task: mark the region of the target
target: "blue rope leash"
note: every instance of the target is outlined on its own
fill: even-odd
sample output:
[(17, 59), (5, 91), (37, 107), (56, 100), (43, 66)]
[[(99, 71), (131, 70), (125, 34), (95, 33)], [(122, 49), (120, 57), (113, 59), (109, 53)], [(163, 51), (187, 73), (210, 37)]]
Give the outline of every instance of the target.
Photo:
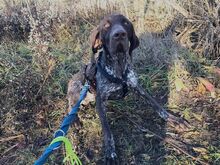
[[(80, 93), (80, 97), (77, 103), (72, 108), (70, 112), (64, 119), (60, 127), (60, 129), (55, 132), (54, 137), (55, 138), (59, 137), (60, 136), (64, 136), (66, 135), (69, 128), (69, 127), (76, 118), (76, 115), (81, 103), (84, 99), (86, 96), (87, 92), (89, 88), (89, 84), (87, 82), (82, 89)], [(60, 147), (61, 143), (62, 142), (56, 142), (47, 147), (44, 152), (39, 159), (35, 161), (34, 165), (43, 165), (46, 161), (49, 156), (52, 152)]]

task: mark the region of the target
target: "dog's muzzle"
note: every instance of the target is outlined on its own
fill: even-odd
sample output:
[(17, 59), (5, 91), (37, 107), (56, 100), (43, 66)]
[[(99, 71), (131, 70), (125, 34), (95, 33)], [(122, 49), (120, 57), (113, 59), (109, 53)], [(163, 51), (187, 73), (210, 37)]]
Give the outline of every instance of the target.
[(117, 52), (121, 53), (126, 52), (129, 46), (128, 41), (128, 35), (126, 31), (123, 26), (119, 25), (116, 25), (112, 27), (112, 31), (110, 35), (111, 41), (112, 46), (111, 46), (115, 52)]

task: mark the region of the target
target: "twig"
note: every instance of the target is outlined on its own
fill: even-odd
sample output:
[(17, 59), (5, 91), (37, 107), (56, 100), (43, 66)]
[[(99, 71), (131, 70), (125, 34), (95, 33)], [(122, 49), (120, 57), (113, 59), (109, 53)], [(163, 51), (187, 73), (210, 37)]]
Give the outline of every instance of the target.
[(19, 143), (16, 144), (12, 146), (3, 153), (0, 155), (2, 156), (6, 154), (12, 150), (13, 149), (19, 146)]
[(96, 26), (91, 23), (82, 16), (81, 17), (82, 19), (92, 27), (95, 28)]
[(20, 140), (20, 138), (23, 139), (24, 139), (24, 135), (22, 134), (20, 135), (18, 135), (5, 138), (0, 139), (1, 144), (3, 142), (5, 142), (19, 138)]
[(190, 14), (189, 13), (189, 12), (182, 7), (173, 0), (166, 0), (165, 2), (176, 10), (180, 13), (185, 17), (188, 18)]

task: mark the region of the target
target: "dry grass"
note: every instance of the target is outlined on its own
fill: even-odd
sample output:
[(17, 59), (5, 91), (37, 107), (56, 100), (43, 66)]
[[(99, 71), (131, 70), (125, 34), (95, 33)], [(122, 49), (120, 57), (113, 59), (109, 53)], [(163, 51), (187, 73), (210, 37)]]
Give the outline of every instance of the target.
[[(195, 0), (191, 1), (186, 1), (182, 3), (182, 7), (176, 8), (178, 11), (184, 15), (181, 19), (183, 20), (179, 21), (179, 25), (180, 29), (179, 29), (177, 37), (181, 44), (193, 49), (198, 53), (209, 59), (219, 59), (220, 51), (219, 49), (220, 45), (220, 35), (219, 37), (220, 31), (219, 32), (220, 26), (220, 22), (219, 24), (220, 16), (220, 1), (218, 0), (204, 0), (200, 1), (198, 0)], [(182, 10), (186, 13), (183, 14)]]
[[(90, 32), (104, 15), (114, 12), (119, 12), (124, 14), (133, 22), (141, 42), (140, 46), (134, 53), (135, 66), (142, 84), (162, 104), (175, 114), (184, 117), (190, 124), (192, 128), (186, 132), (163, 122), (142, 99), (131, 94), (124, 101), (110, 102), (108, 116), (116, 141), (116, 146), (121, 164), (186, 164), (200, 164), (197, 160), (211, 164), (219, 164), (220, 157), (219, 128), (220, 115), (219, 108), (220, 91), (218, 71), (219, 64), (219, 1), (196, 0), (179, 3), (172, 1), (148, 0), (129, 1), (123, 0), (118, 1), (86, 0), (74, 1), (70, 0), (38, 1), (28, 0), (0, 1), (0, 103), (1, 107), (0, 148), (1, 155), (0, 164), (32, 164), (39, 156), (51, 140), (54, 132), (58, 127), (66, 112), (67, 103), (66, 98), (67, 82), (72, 75), (77, 72), (81, 64), (88, 61), (90, 53), (88, 38)], [(67, 136), (71, 139), (80, 158), (84, 164), (102, 164), (103, 160), (101, 128), (98, 117), (94, 110), (95, 104), (81, 109), (80, 116), (83, 126), (80, 130), (72, 128)], [(61, 164), (63, 157), (63, 148), (53, 154), (47, 162), (51, 164)], [(198, 77), (203, 77), (215, 86), (214, 94), (206, 89), (205, 85), (199, 81)], [(140, 129), (137, 125), (151, 131), (147, 132)], [(178, 147), (185, 151), (188, 155), (183, 154)], [(179, 146), (174, 148), (172, 144)]]

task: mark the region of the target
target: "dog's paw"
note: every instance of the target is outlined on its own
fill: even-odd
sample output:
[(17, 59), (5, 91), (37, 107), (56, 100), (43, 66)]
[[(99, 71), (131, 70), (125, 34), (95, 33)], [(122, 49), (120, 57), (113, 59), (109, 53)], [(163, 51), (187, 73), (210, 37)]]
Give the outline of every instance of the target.
[(160, 117), (166, 121), (168, 121), (169, 115), (169, 114), (166, 110), (162, 108), (158, 113)]
[(105, 164), (108, 165), (117, 165), (118, 163), (117, 159), (117, 155), (115, 151), (115, 146), (113, 136), (110, 137), (112, 138), (110, 138), (105, 142), (107, 142), (105, 146)]
[(106, 151), (105, 160), (105, 165), (118, 165), (119, 163), (118, 164), (117, 154), (113, 151), (114, 152), (109, 152), (107, 153)]

